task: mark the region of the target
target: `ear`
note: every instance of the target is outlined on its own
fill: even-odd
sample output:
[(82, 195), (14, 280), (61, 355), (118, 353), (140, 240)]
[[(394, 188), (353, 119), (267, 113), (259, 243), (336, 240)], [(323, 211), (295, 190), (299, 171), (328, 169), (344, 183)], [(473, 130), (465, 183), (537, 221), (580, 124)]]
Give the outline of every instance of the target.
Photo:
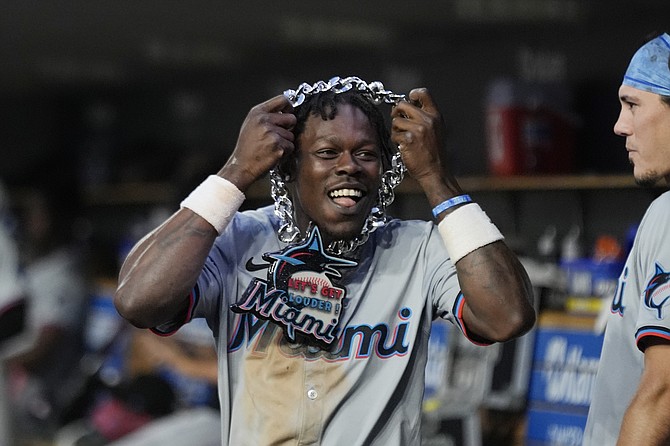
[(295, 155), (291, 154), (290, 156), (284, 157), (281, 159), (277, 167), (277, 170), (284, 182), (287, 183), (294, 181), (297, 168), (297, 161)]

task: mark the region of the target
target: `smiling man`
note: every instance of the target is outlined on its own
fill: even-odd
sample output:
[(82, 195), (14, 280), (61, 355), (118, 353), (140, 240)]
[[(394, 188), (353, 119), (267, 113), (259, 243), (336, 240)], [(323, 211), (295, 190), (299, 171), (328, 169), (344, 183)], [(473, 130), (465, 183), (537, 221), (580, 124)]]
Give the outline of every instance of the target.
[(298, 227), (306, 228), (312, 220), (321, 231), (321, 235), (328, 241), (340, 239), (352, 239), (358, 234), (370, 210), (376, 202), (380, 185), (383, 154), (373, 125), (362, 110), (351, 104), (341, 104), (337, 109), (337, 118), (325, 120), (319, 115), (308, 114), (299, 141), (300, 150), (295, 153), (295, 166), (289, 175), (296, 178), (290, 187), (294, 203)]
[[(665, 445), (670, 443), (670, 304), (670, 192), (665, 192), (650, 205), (641, 222), (632, 248), (618, 282), (618, 286), (611, 303), (601, 358), (585, 433), (584, 445)], [(635, 53), (624, 76), (619, 92), (621, 111), (613, 129), (616, 134), (624, 137), (635, 179), (642, 186), (652, 186), (663, 180), (670, 184), (670, 35), (662, 34), (649, 41)]]
[[(123, 265), (115, 300), (119, 313), (136, 325), (167, 335), (194, 317), (206, 317), (217, 343), (223, 443), (235, 445), (306, 444), (333, 445), (404, 445), (421, 443), (421, 409), (430, 325), (436, 317), (452, 321), (474, 342), (482, 344), (505, 341), (529, 331), (535, 320), (527, 274), (484, 212), (461, 189), (442, 162), (444, 122), (427, 89), (413, 89), (406, 98), (383, 89), (383, 85), (353, 77), (299, 86), (252, 108), (242, 126), (233, 154), (217, 175), (211, 175), (182, 202), (181, 209), (137, 244)], [(436, 222), (394, 220), (385, 215), (395, 187), (407, 171), (421, 185), (432, 208)], [(248, 187), (269, 173), (276, 205), (238, 213)], [(391, 103), (391, 133), (378, 104)]]

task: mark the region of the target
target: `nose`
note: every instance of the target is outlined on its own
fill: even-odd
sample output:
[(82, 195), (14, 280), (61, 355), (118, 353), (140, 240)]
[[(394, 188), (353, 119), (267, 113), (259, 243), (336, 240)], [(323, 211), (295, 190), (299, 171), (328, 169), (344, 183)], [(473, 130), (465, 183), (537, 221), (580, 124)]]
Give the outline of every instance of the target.
[(360, 171), (361, 167), (358, 161), (354, 155), (351, 152), (343, 151), (338, 159), (337, 168), (338, 173), (343, 174), (347, 174), (351, 175), (356, 173)]
[(622, 109), (616, 122), (613, 128), (614, 133), (619, 136), (628, 136), (632, 134), (632, 126), (629, 119), (625, 114), (625, 110)]

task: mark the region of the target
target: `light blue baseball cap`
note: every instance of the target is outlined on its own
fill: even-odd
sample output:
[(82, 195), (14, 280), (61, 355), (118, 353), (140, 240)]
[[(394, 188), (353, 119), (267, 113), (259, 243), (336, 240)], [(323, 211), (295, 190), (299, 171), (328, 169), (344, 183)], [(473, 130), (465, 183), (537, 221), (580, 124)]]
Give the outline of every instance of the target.
[(648, 42), (637, 50), (632, 59), (626, 72), (622, 84), (653, 93), (666, 96), (670, 96), (670, 70), (668, 63), (670, 56), (670, 36), (665, 33)]

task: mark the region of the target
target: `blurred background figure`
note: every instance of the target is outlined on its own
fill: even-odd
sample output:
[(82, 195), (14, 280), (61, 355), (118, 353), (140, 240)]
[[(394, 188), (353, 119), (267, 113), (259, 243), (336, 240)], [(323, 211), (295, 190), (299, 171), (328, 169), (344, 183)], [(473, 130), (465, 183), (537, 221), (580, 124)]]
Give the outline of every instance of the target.
[(0, 445), (9, 445), (12, 440), (10, 420), (10, 412), (11, 408), (8, 399), (8, 389), (6, 384), (3, 358), (12, 354), (13, 348), (25, 327), (25, 313), (26, 303), (19, 279), (18, 251), (15, 238), (15, 220), (9, 208), (9, 198), (3, 186), (0, 182)]
[(46, 181), (22, 191), (16, 199), (17, 230), (20, 274), (27, 304), (26, 328), (27, 333), (20, 349), (6, 360), (8, 396), (12, 409), (12, 429), (19, 445), (50, 439), (60, 423), (59, 418), (72, 399), (77, 385), (77, 370), (82, 352), (82, 330), (87, 300), (87, 282), (83, 264), (84, 251), (75, 241), (74, 224), (79, 209), (77, 195), (60, 181)]
[(193, 446), (217, 446), (221, 444), (221, 428), (217, 389), (217, 360), (214, 342), (211, 332), (204, 319), (190, 321), (175, 335), (168, 337), (159, 337), (147, 330), (135, 330), (132, 352), (130, 356), (131, 366), (139, 375), (153, 373), (167, 381), (175, 393), (176, 400), (173, 413), (155, 420), (109, 446), (150, 446), (158, 444), (165, 446), (179, 446), (185, 444)]
[[(97, 270), (89, 272), (93, 282), (83, 329), (84, 357), (77, 372), (81, 375), (77, 395), (62, 418), (63, 424), (54, 437), (54, 446), (148, 446), (158, 444), (165, 446), (175, 445), (206, 446), (220, 444), (221, 428), (217, 388), (217, 360), (212, 332), (204, 320), (195, 320), (187, 324), (174, 336), (160, 337), (146, 330), (136, 329), (119, 316), (112, 304), (112, 295), (116, 285), (116, 267), (108, 260), (103, 263), (109, 267), (101, 272)], [(126, 230), (114, 253), (122, 261), (134, 243), (146, 232), (161, 223), (171, 212), (166, 206), (155, 206), (122, 225)], [(175, 195), (168, 201), (174, 207), (178, 206), (178, 199), (197, 184), (204, 168), (197, 159), (189, 160), (176, 179)], [(90, 253), (97, 259), (106, 253)]]
[(172, 385), (175, 390), (178, 405), (182, 407), (205, 406), (218, 409), (218, 398), (216, 393), (217, 373), (217, 365), (214, 341), (210, 330), (204, 320), (194, 320), (184, 326), (184, 330), (170, 337), (158, 337), (147, 330), (137, 330), (134, 337), (133, 352), (131, 356), (136, 373), (146, 373), (153, 372), (161, 376)]
[(136, 329), (124, 323), (108, 355), (107, 362), (115, 362), (122, 375), (118, 384), (110, 383), (106, 377), (108, 365), (102, 365), (95, 380), (95, 385), (83, 399), (82, 403), (88, 406), (80, 418), (64, 426), (56, 435), (56, 446), (98, 446), (109, 445), (130, 446), (173, 445), (210, 446), (219, 445), (221, 440), (220, 416), (216, 388), (217, 362), (212, 335), (203, 319), (188, 324), (177, 335), (167, 338), (157, 336), (149, 331)]
[(10, 210), (9, 197), (2, 183), (0, 183), (0, 353), (6, 350), (8, 342), (20, 334), (25, 324), (24, 316), (25, 310), (25, 301), (19, 279), (18, 251), (15, 238), (15, 219)]

